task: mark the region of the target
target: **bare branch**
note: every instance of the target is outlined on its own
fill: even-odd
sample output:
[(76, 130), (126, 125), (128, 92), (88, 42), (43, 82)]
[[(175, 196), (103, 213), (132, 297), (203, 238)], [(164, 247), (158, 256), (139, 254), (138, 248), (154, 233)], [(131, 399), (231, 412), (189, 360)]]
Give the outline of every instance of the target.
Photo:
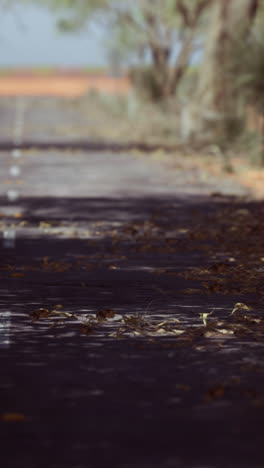
[(212, 5), (212, 3), (216, 0), (199, 0), (195, 9), (193, 24), (194, 25), (196, 25), (202, 14), (206, 9), (207, 8)]
[(258, 9), (260, 5), (260, 1), (258, 0), (252, 0), (249, 6), (249, 10), (248, 15), (249, 13), (249, 19), (253, 21), (256, 16), (258, 11)]
[(193, 14), (191, 9), (187, 7), (183, 0), (178, 0), (177, 5), (176, 7), (178, 12), (181, 16), (184, 24), (187, 27), (191, 28), (196, 27), (197, 24), (202, 14), (215, 0), (199, 0), (197, 4)]
[(177, 10), (179, 14), (180, 14), (185, 25), (185, 26), (190, 27), (191, 25), (190, 11), (189, 10), (186, 6), (183, 0), (178, 0), (176, 7)]

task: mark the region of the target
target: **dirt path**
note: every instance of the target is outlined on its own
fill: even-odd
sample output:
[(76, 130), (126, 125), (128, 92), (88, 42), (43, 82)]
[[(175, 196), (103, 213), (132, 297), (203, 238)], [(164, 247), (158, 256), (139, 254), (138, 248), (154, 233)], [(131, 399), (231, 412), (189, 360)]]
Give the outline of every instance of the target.
[[(0, 309), (1, 313), (0, 348), (1, 382), (0, 424), (2, 465), (14, 468), (78, 468), (111, 466), (121, 468), (202, 468), (260, 468), (262, 464), (264, 367), (263, 362), (263, 238), (262, 234), (263, 204), (246, 200), (244, 191), (230, 179), (205, 179), (203, 173), (194, 168), (180, 166), (172, 171), (160, 161), (141, 156), (122, 154), (63, 153), (30, 151), (18, 154), (1, 153), (1, 171), (0, 226), (2, 233), (0, 274), (1, 282)], [(15, 161), (21, 172), (15, 177), (9, 172)], [(16, 191), (17, 199), (9, 202), (5, 194)]]

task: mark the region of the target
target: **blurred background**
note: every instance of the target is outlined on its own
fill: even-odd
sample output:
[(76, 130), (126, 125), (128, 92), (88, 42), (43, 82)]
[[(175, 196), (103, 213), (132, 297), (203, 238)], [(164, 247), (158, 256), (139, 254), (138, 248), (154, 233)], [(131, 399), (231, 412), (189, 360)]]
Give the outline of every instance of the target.
[(36, 140), (91, 140), (109, 142), (142, 142), (163, 147), (179, 145), (193, 156), (208, 155), (215, 161), (220, 161), (225, 171), (238, 171), (243, 167), (256, 168), (254, 183), (263, 184), (259, 170), (264, 164), (264, 5), (260, 0), (119, 0), (0, 0), (1, 12), (0, 59), (1, 141), (11, 141), (14, 134), (14, 114), (19, 97), (23, 98), (22, 108), (25, 115), (23, 132), (24, 138)]

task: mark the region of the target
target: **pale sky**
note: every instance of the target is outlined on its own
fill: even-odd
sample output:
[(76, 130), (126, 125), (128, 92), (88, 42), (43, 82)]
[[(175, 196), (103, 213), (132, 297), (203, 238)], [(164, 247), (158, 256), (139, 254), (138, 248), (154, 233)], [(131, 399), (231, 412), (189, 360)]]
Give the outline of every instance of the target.
[(45, 10), (35, 7), (22, 8), (24, 9), (15, 8), (17, 10), (3, 13), (0, 18), (0, 67), (54, 66), (65, 67), (100, 66), (105, 65), (107, 61), (106, 54), (103, 46), (104, 34), (102, 29), (94, 25), (90, 28), (90, 32), (84, 32), (78, 35), (60, 34), (56, 30), (54, 17)]

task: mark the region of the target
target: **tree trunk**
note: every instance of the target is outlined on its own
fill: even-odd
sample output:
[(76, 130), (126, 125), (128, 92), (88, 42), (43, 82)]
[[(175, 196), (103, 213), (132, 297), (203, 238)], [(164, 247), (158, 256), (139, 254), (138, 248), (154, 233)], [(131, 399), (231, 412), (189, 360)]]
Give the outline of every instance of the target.
[(168, 79), (169, 67), (170, 50), (171, 49), (156, 45), (151, 47), (152, 59), (154, 72), (155, 74), (155, 78), (159, 86), (160, 90), (160, 97), (162, 100), (165, 95), (166, 91), (166, 84)]
[(234, 130), (233, 124), (237, 121), (237, 94), (235, 64), (234, 60), (236, 47), (239, 41), (245, 40), (253, 22), (257, 10), (258, 4), (258, 0), (217, 0), (211, 8), (209, 24), (207, 34), (204, 59), (200, 69), (196, 94), (192, 108), (193, 121), (192, 130), (193, 134), (199, 134), (206, 138), (206, 134), (211, 135), (219, 140), (231, 137), (232, 128)]

